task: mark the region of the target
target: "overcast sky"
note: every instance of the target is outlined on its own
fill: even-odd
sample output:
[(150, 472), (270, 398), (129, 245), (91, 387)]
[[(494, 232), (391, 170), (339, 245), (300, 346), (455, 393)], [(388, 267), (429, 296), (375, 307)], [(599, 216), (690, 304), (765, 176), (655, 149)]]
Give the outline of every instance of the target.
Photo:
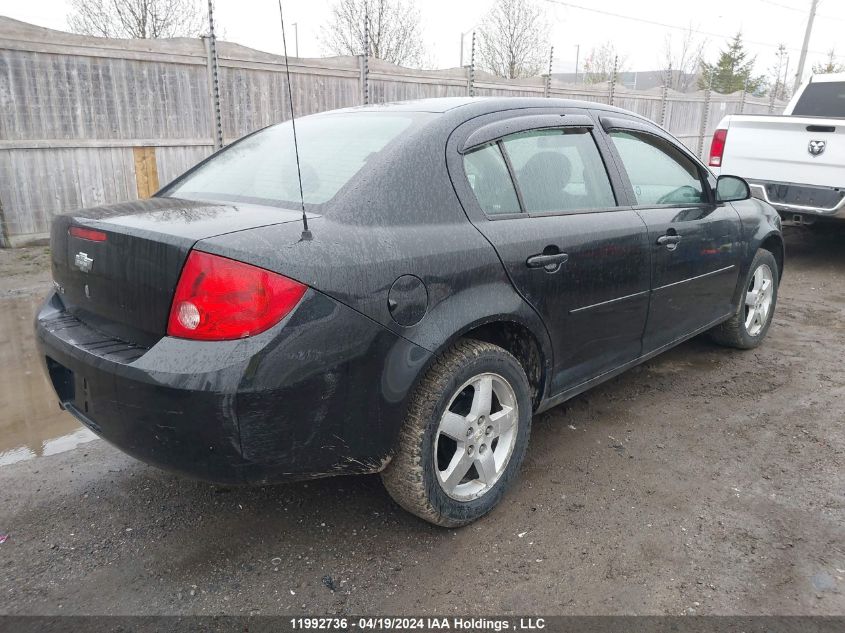
[[(628, 70), (657, 69), (666, 34), (672, 33), (677, 39), (691, 22), (708, 41), (707, 57), (714, 58), (728, 37), (741, 29), (749, 49), (757, 55), (756, 72), (764, 75), (774, 63), (774, 51), (781, 41), (789, 48), (791, 70), (796, 68), (811, 0), (712, 0), (695, 2), (683, 0), (538, 0), (546, 11), (551, 27), (551, 43), (555, 48), (555, 72), (571, 72), (575, 66), (576, 46), (580, 44), (581, 61), (590, 49), (610, 40), (627, 59)], [(437, 67), (459, 66), (461, 32), (473, 30), (494, 0), (418, 0), (428, 58)], [(223, 31), (228, 40), (269, 52), (281, 52), (280, 31), (277, 0), (214, 0), (218, 32)], [(293, 22), (298, 24), (299, 53), (302, 57), (326, 54), (319, 41), (320, 30), (330, 15), (331, 0), (282, 0), (288, 25), (290, 53), (293, 54)], [(838, 46), (839, 61), (845, 61), (845, 0), (821, 0), (814, 27), (806, 69), (824, 58), (831, 47)], [(46, 27), (65, 29), (68, 0), (0, 0), (0, 14)], [(205, 0), (194, 0), (202, 7), (207, 6)]]

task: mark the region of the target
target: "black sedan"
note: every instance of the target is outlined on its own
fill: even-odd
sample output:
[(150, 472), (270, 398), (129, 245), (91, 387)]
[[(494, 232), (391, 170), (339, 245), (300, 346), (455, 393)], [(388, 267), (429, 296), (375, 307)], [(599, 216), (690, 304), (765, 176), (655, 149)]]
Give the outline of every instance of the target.
[(453, 527), (476, 520), (494, 507), (518, 472), (527, 447), (532, 417), (699, 333), (709, 332), (717, 342), (747, 350), (760, 344), (770, 327), (785, 258), (778, 214), (765, 203), (750, 197), (745, 181), (725, 175), (717, 181), (700, 161), (669, 134), (642, 117), (606, 105), (549, 99), (440, 99), (333, 111), (296, 120), (302, 195), (290, 121), (258, 131), (210, 157), (148, 200), (91, 209), (57, 217), (51, 230), (54, 291), (36, 316), (37, 341), (61, 405), (96, 433), (142, 461), (204, 479), (222, 482), (264, 483), (351, 473), (380, 473), (389, 492), (405, 508), (433, 523)]

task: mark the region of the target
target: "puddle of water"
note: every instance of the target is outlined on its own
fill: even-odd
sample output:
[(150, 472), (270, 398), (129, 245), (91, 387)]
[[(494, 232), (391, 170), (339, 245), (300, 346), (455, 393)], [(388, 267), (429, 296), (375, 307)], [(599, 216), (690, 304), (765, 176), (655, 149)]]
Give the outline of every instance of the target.
[(60, 410), (55, 393), (41, 366), (34, 339), (33, 326), (34, 314), (44, 298), (39, 295), (0, 298), (0, 466), (38, 457), (50, 455), (73, 449), (96, 438), (93, 433), (81, 425), (69, 414)]

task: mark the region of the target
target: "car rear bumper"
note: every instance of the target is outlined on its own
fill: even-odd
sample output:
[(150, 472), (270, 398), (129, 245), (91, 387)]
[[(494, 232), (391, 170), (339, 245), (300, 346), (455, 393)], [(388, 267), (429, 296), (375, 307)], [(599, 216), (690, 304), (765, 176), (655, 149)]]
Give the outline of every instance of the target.
[(749, 180), (749, 185), (753, 196), (768, 202), (780, 213), (787, 218), (791, 215), (807, 215), (839, 219), (845, 219), (845, 187), (832, 187), (754, 180)]
[(45, 367), (63, 407), (94, 432), (127, 453), (149, 464), (201, 479), (226, 483), (260, 483), (381, 470), (386, 463), (404, 414), (405, 396), (431, 354), (312, 289), (289, 317), (267, 332), (239, 341), (205, 342), (164, 337), (147, 350), (103, 335), (65, 312), (60, 297), (53, 293), (36, 316), (37, 341)]

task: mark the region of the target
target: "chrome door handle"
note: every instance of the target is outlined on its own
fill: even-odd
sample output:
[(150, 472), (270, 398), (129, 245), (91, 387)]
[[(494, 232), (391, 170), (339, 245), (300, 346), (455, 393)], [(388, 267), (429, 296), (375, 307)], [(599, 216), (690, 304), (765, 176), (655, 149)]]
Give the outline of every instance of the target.
[(657, 244), (664, 246), (669, 250), (674, 250), (682, 239), (680, 235), (667, 234), (667, 235), (660, 236), (657, 240)]
[(542, 268), (549, 272), (555, 272), (560, 269), (561, 266), (568, 261), (568, 254), (564, 253), (555, 253), (551, 254), (539, 254), (531, 256), (526, 261), (526, 265), (530, 268)]

